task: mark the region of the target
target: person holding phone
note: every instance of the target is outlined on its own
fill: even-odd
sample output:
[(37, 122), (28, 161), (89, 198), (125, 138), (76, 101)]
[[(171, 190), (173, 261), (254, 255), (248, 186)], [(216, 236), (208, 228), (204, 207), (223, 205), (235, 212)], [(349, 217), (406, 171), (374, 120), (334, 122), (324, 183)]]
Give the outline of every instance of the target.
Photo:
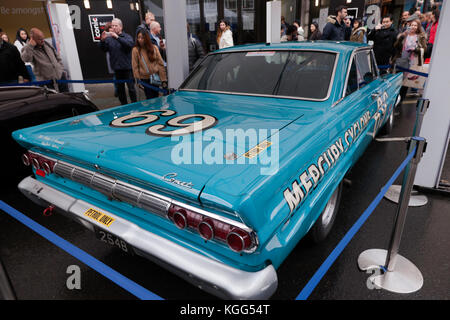
[[(377, 64), (380, 66), (389, 65), (390, 61), (393, 56), (395, 52), (394, 47), (394, 43), (396, 42), (398, 33), (395, 29), (393, 25), (393, 19), (392, 15), (387, 15), (382, 18), (382, 23), (378, 25), (368, 33), (367, 39), (373, 42), (373, 48)], [(381, 72), (387, 72), (387, 69), (382, 69)]]
[[(101, 36), (100, 47), (104, 52), (109, 52), (110, 56), (110, 64), (114, 72), (116, 80), (127, 80), (132, 78), (131, 51), (134, 46), (134, 41), (132, 37), (123, 31), (123, 25), (121, 19), (116, 18), (111, 21), (111, 27), (112, 31), (104, 31)], [(117, 83), (118, 98), (122, 104), (128, 104), (125, 88), (125, 83)], [(134, 87), (134, 83), (127, 82), (128, 91), (131, 102), (136, 102), (137, 100), (136, 91)]]

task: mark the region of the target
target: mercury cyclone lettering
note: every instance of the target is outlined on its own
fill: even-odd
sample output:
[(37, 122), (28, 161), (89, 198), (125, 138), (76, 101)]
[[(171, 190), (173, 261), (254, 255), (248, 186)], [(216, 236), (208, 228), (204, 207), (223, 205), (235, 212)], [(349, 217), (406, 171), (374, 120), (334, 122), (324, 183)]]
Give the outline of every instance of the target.
[[(344, 134), (344, 139), (339, 138), (319, 156), (315, 162), (309, 165), (309, 167), (299, 175), (300, 184), (297, 179), (292, 182), (291, 187), (286, 188), (283, 192), (283, 196), (288, 206), (291, 214), (293, 213), (308, 195), (311, 189), (313, 189), (318, 185), (320, 180), (338, 161), (343, 154), (348, 151), (350, 147), (357, 139), (367, 126), (371, 118), (369, 110), (346, 130)], [(344, 142), (346, 143), (344, 148)]]

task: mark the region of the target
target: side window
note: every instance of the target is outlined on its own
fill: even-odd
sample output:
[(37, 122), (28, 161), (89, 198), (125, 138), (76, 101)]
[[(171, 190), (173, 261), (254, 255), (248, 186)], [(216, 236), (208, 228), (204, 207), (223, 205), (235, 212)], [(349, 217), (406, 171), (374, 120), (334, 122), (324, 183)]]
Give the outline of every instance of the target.
[(358, 84), (360, 88), (364, 86), (373, 81), (376, 77), (376, 72), (373, 68), (372, 59), (370, 52), (370, 50), (365, 50), (357, 53), (355, 56), (357, 64), (358, 72)]
[(347, 81), (346, 94), (345, 93), (346, 96), (349, 95), (355, 91), (358, 90), (358, 78), (357, 69), (355, 61), (355, 59), (353, 59), (352, 63), (348, 77)]

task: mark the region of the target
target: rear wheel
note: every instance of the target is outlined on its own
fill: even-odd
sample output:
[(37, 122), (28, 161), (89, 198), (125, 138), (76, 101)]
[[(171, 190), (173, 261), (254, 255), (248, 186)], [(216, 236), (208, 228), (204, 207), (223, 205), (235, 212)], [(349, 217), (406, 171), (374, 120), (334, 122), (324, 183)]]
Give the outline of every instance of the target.
[(383, 136), (385, 135), (389, 135), (392, 131), (394, 123), (394, 113), (395, 109), (393, 110), (392, 110), (391, 114), (386, 122), (380, 130), (379, 133), (379, 135)]
[(327, 203), (324, 209), (319, 217), (313, 226), (310, 231), (310, 236), (315, 243), (319, 243), (323, 241), (327, 237), (331, 230), (335, 220), (338, 210), (341, 196), (342, 188), (342, 181), (336, 189)]

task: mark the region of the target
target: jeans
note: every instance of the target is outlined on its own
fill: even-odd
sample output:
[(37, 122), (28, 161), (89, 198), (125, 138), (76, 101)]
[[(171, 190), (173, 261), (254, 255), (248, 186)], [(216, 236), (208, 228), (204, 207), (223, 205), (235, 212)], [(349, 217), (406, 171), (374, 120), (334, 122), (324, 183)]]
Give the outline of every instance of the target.
[(34, 74), (32, 70), (32, 67), (30, 65), (26, 65), (26, 68), (29, 74), (31, 80), (29, 80), (33, 82), (36, 81), (35, 75)]
[[(67, 83), (58, 83), (58, 91), (61, 92), (69, 92), (69, 88)], [(52, 83), (46, 85), (47, 87), (51, 89), (55, 89), (53, 81)], [(60, 80), (67, 80), (66, 74), (64, 71), (63, 73)]]
[[(133, 78), (132, 70), (115, 70), (115, 79), (118, 80), (132, 80)], [(117, 89), (119, 101), (120, 101), (122, 105), (126, 104), (128, 103), (125, 88), (125, 83), (117, 83)], [(128, 91), (131, 102), (136, 102), (137, 100), (136, 91), (134, 85), (134, 81), (132, 82), (127, 82), (126, 84), (128, 88)]]
[[(150, 99), (155, 98), (159, 96), (159, 92), (150, 88), (143, 86), (146, 97), (146, 99)], [(150, 80), (148, 79), (140, 79), (140, 81), (145, 82), (145, 83), (150, 85)]]

